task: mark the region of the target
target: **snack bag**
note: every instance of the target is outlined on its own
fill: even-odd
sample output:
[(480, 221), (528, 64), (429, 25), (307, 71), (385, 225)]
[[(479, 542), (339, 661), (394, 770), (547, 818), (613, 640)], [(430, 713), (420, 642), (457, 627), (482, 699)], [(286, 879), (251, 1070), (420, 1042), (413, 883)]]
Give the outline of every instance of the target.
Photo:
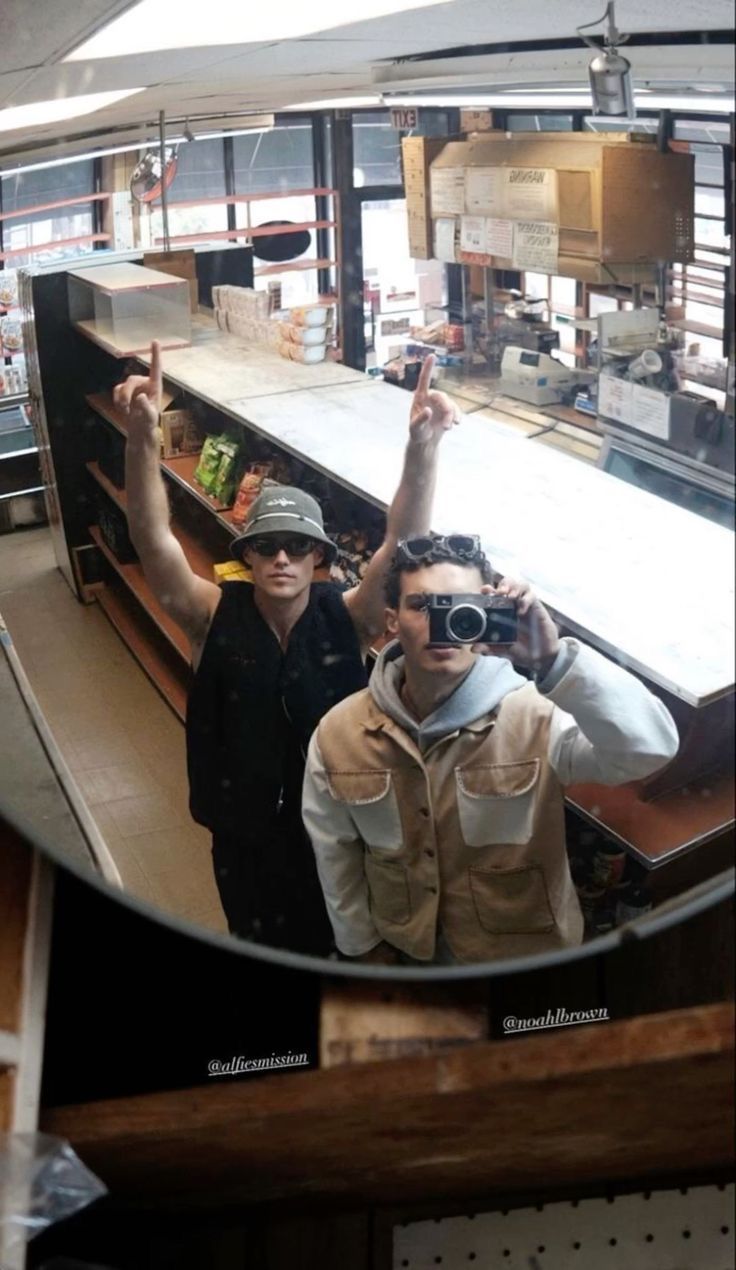
[(211, 491), (212, 495), (227, 506), (232, 500), (235, 486), (236, 469), (238, 453), (237, 441), (231, 440), (222, 442), (219, 447), (220, 460)]
[(205, 439), (202, 449), (199, 463), (194, 473), (194, 479), (206, 493), (212, 493), (221, 460), (220, 445), (228, 440), (228, 437), (208, 435)]
[(241, 525), (246, 522), (250, 507), (260, 492), (264, 478), (270, 475), (272, 464), (267, 462), (249, 464), (241, 480), (232, 513), (232, 524)]

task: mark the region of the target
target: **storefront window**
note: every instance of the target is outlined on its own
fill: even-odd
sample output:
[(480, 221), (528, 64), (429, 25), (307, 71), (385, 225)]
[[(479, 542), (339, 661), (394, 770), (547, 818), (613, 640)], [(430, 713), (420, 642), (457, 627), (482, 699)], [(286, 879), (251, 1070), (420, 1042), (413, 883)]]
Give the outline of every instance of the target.
[(25, 214), (2, 221), (2, 249), (7, 252), (49, 244), (45, 250), (12, 257), (8, 265), (16, 269), (31, 264), (45, 264), (86, 254), (92, 250), (92, 243), (63, 246), (64, 241), (89, 235), (94, 232), (93, 205), (89, 203), (77, 203), (65, 208), (58, 208), (48, 211), (32, 211), (33, 208), (93, 193), (94, 186), (93, 161), (88, 159), (34, 171), (2, 175), (2, 210), (5, 214), (19, 211)]
[(353, 121), (354, 183), (357, 189), (367, 186), (400, 184), (402, 179), (401, 163), (400, 132), (391, 127), (389, 111), (354, 113)]
[(382, 366), (410, 337), (412, 328), (419, 328), (444, 317), (445, 290), (444, 267), (440, 262), (432, 260), (414, 260), (409, 256), (406, 203), (404, 199), (374, 202), (366, 200), (362, 209), (364, 304), (364, 325), (367, 366)]
[[(227, 229), (227, 213), (225, 204), (207, 204), (183, 208), (177, 207), (176, 203), (226, 196), (222, 139), (194, 141), (180, 145), (178, 150), (176, 175), (168, 191), (169, 213), (169, 231), (172, 238), (182, 235), (199, 234)], [(164, 236), (160, 204), (151, 210), (151, 232), (153, 241)]]
[(571, 131), (573, 127), (572, 115), (563, 114), (513, 113), (508, 115), (506, 125), (508, 131)]

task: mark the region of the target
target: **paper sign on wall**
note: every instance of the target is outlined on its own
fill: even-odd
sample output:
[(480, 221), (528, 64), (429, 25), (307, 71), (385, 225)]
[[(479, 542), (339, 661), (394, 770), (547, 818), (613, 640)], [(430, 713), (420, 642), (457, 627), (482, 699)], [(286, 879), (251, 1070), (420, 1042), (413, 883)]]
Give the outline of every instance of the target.
[(430, 171), (431, 208), (433, 217), (461, 215), (465, 212), (465, 188), (464, 169), (460, 167), (454, 168), (442, 168), (438, 169), (433, 166)]
[(599, 377), (598, 410), (599, 415), (611, 420), (630, 424), (633, 416), (633, 391), (634, 385), (629, 381), (624, 380), (602, 373)]
[(645, 433), (661, 440), (668, 441), (670, 436), (670, 399), (666, 394), (644, 386), (633, 384), (633, 414), (631, 420), (632, 426)]
[(558, 267), (559, 233), (558, 226), (554, 223), (534, 221), (519, 221), (514, 224), (513, 264), (516, 269), (556, 274)]
[(486, 236), (486, 221), (480, 217), (463, 216), (461, 220), (460, 246), (462, 252), (472, 253), (482, 255), (487, 255)]
[(486, 222), (486, 242), (487, 250), (490, 255), (510, 260), (513, 256), (513, 233), (514, 229), (513, 222), (501, 219), (489, 218)]
[(465, 170), (465, 206), (469, 214), (491, 216), (504, 216), (504, 193), (505, 187), (504, 170), (499, 168), (472, 167)]
[(504, 182), (503, 197), (503, 215), (513, 220), (526, 219), (549, 222), (557, 221), (557, 171), (549, 169), (509, 167), (502, 169)]
[(456, 222), (454, 218), (440, 218), (434, 221), (434, 255), (437, 260), (449, 263), (454, 263), (456, 259), (455, 250), (455, 240)]

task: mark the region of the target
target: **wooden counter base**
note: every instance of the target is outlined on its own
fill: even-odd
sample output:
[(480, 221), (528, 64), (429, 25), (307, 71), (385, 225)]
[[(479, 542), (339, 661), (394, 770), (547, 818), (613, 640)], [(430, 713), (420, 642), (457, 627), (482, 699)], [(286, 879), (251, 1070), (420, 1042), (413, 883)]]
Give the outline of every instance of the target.
[(509, 1192), (520, 1189), (727, 1167), (732, 1157), (733, 1007), (726, 1003), (470, 1046), (449, 1053), (298, 1074), (58, 1108), (45, 1114), (41, 1128), (69, 1139), (82, 1158), (110, 1187), (113, 1203), (193, 1208), (277, 1199), (321, 1196), (375, 1202)]

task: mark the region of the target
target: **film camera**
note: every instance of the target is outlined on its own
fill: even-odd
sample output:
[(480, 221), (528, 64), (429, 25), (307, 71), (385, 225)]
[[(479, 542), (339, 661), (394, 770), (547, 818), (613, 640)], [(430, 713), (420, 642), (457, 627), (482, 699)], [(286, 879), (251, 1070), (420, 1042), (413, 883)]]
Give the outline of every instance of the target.
[(480, 643), (494, 645), (511, 645), (517, 641), (517, 612), (515, 602), (506, 596), (487, 594), (436, 594), (429, 597), (429, 647), (445, 647), (456, 644), (469, 645)]

